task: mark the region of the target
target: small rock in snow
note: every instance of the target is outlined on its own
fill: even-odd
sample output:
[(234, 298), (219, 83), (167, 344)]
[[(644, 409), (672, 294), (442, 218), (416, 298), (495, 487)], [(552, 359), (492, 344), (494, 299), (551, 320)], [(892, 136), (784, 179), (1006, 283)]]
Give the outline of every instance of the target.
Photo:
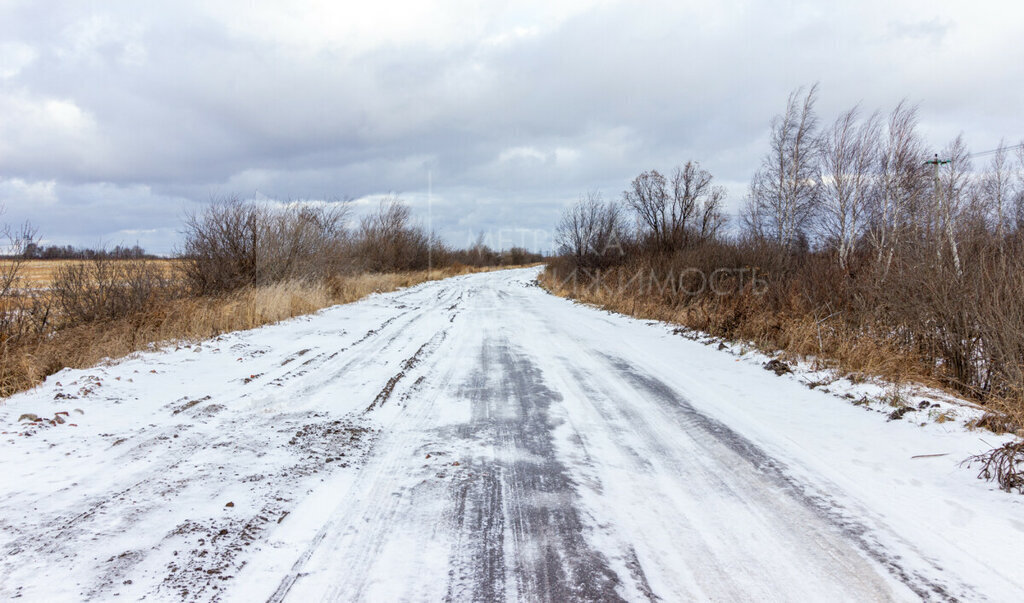
[(778, 376), (792, 372), (792, 369), (783, 361), (776, 359), (772, 359), (764, 364), (763, 367), (767, 370), (774, 372)]

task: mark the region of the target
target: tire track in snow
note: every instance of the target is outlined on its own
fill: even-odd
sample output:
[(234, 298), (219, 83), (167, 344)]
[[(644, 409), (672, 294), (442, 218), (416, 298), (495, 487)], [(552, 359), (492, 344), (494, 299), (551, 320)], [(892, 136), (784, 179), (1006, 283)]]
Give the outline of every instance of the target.
[[(305, 362), (289, 378), (282, 375), (281, 380), (308, 377), (294, 395), (302, 396), (322, 390), (330, 384), (359, 372), (359, 368), (368, 363), (368, 358), (382, 355), (394, 345), (401, 343), (400, 336), (427, 316), (436, 313), (441, 304), (445, 303), (455, 295), (455, 291), (446, 289), (438, 293), (438, 299), (416, 306), (411, 306), (404, 304), (388, 304), (401, 312), (388, 318), (354, 341), (330, 352), (326, 351)], [(403, 293), (403, 296), (422, 294), (421, 285)], [(336, 359), (340, 362), (326, 370), (329, 362)]]
[(419, 347), (416, 352), (402, 363), (400, 371), (392, 376), (364, 412), (369, 412), (382, 405), (389, 399), (396, 385), (420, 362), (425, 351), (429, 354), (437, 348), (444, 340), (447, 334), (447, 330), (442, 330), (437, 333), (429, 340)]
[(971, 599), (977, 595), (965, 584), (948, 584), (943, 580), (932, 577), (942, 575), (942, 569), (922, 556), (920, 561), (930, 566), (930, 576), (906, 567), (904, 560), (889, 553), (873, 531), (864, 523), (858, 520), (837, 501), (824, 492), (814, 490), (790, 476), (785, 464), (773, 458), (762, 449), (721, 422), (700, 412), (665, 383), (619, 358), (606, 356), (609, 365), (617, 373), (679, 416), (683, 422), (717, 444), (724, 446), (751, 465), (759, 475), (771, 482), (783, 493), (835, 528), (845, 538), (925, 601), (960, 601), (961, 597)]
[(554, 426), (548, 409), (562, 398), (544, 384), (540, 371), (528, 358), (512, 351), (509, 341), (485, 340), (473, 377), (461, 393), (472, 401), (472, 422), (458, 428), (459, 435), (465, 440), (485, 439), (493, 442), (495, 459), (477, 458), (471, 464), (472, 474), (481, 476), (458, 487), (454, 495), (453, 522), (459, 533), (452, 561), (454, 573), (448, 586), (449, 600), (502, 600), (508, 595), (525, 600), (570, 601), (619, 601), (619, 579), (602, 554), (588, 545), (577, 506), (574, 481), (557, 456), (552, 433)]
[[(283, 601), (290, 595), (297, 582), (306, 574), (306, 568), (313, 557), (321, 551), (328, 536), (337, 537), (351, 531), (345, 526), (351, 519), (350, 502), (342, 501), (316, 533), (294, 562), (267, 601), (271, 603)], [(387, 468), (367, 469), (354, 488), (365, 489), (371, 493), (370, 500), (376, 492), (377, 499), (387, 502), (373, 505), (370, 509), (362, 508), (362, 518), (365, 524), (380, 526), (393, 525), (400, 506), (407, 503), (402, 496), (387, 491), (389, 484), (376, 479), (377, 475), (399, 466), (397, 459), (393, 459)], [(420, 364), (435, 354), (446, 339), (447, 328), (435, 333), (402, 363), (402, 369), (386, 383), (381, 391), (363, 412), (365, 414), (381, 407), (391, 396), (399, 383)], [(350, 564), (369, 563), (376, 557), (384, 543), (384, 530), (380, 530), (378, 537), (362, 541), (360, 551), (354, 555)], [(423, 376), (414, 382), (411, 387), (420, 387), (423, 383)]]

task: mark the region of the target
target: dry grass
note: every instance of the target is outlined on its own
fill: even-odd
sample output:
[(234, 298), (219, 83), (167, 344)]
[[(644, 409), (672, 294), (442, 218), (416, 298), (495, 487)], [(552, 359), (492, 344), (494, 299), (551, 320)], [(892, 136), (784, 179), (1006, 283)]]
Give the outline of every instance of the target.
[[(91, 264), (93, 260), (29, 260), (22, 264), (18, 273), (24, 287), (35, 288), (45, 288), (52, 284), (60, 268), (66, 266), (86, 266)], [(144, 261), (147, 265), (159, 266), (163, 268), (166, 276), (172, 276), (181, 265), (182, 261), (175, 259), (153, 259)], [(0, 260), (0, 271), (11, 264), (11, 260)], [(110, 260), (113, 262), (132, 261), (136, 260)]]
[(292, 281), (245, 289), (223, 295), (185, 298), (158, 303), (148, 311), (117, 319), (88, 323), (56, 331), (50, 335), (11, 348), (3, 347), (3, 362), (0, 366), (0, 395), (6, 396), (35, 386), (48, 376), (64, 368), (86, 368), (109, 358), (118, 358), (160, 343), (210, 338), (227, 332), (254, 328), (312, 312), (332, 305), (352, 302), (376, 292), (387, 292), (425, 282), (468, 273), (496, 269), (457, 266), (437, 270), (382, 274), (363, 274), (346, 277), (335, 277), (319, 282)]
[[(820, 321), (809, 315), (800, 298), (784, 299), (782, 304), (785, 310), (780, 312), (763, 298), (749, 293), (721, 296), (702, 296), (687, 300), (676, 296), (658, 295), (643, 287), (583, 286), (559, 279), (550, 269), (541, 274), (540, 283), (548, 290), (557, 295), (596, 305), (604, 309), (640, 318), (668, 322), (731, 340), (749, 341), (762, 351), (772, 353), (782, 351), (789, 360), (813, 356), (820, 365), (827, 365), (847, 372), (878, 376), (898, 383), (910, 379), (926, 385), (937, 386), (942, 385), (920, 360), (884, 341), (856, 331), (836, 321)], [(618, 279), (615, 268), (604, 273), (604, 279), (613, 283), (628, 282), (628, 277)]]
[[(22, 262), (17, 269), (17, 277), (12, 294), (4, 297), (0, 297), (0, 312), (16, 309), (34, 301), (41, 301), (45, 303), (50, 294), (49, 288), (53, 285), (62, 269), (70, 267), (80, 267), (88, 269), (94, 264), (95, 260), (53, 260), (30, 260)], [(128, 263), (141, 263), (147, 266), (158, 267), (165, 278), (178, 280), (184, 261), (177, 259), (162, 259), (130, 260), (110, 259), (111, 264)], [(14, 263), (10, 260), (0, 260), (0, 273), (5, 273)]]

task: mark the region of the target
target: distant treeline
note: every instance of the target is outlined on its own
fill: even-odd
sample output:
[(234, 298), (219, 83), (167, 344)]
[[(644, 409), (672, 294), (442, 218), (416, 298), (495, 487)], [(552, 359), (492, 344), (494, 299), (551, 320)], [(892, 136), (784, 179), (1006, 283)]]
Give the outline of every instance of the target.
[(228, 292), (247, 287), (292, 281), (315, 281), (362, 273), (394, 273), (464, 266), (478, 267), (520, 265), (541, 261), (543, 256), (521, 248), (498, 251), (485, 246), (482, 239), (469, 249), (453, 249), (415, 220), (410, 207), (395, 196), (382, 201), (377, 209), (351, 224), (351, 205), (344, 203), (318, 204), (291, 203), (285, 206), (268, 206), (231, 199), (211, 204), (185, 218), (183, 254), (186, 285), (192, 293), (204, 295)]
[(23, 252), (18, 256), (24, 259), (63, 260), (117, 259), (152, 259), (158, 257), (147, 253), (144, 249), (137, 245), (129, 247), (119, 245), (111, 249), (95, 249), (70, 246), (48, 245), (44, 246), (36, 243), (27, 243)]

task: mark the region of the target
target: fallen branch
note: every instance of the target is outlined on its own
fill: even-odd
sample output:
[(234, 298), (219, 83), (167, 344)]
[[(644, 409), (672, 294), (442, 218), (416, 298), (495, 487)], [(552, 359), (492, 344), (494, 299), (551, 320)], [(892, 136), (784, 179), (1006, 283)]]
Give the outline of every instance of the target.
[(1024, 494), (1024, 475), (1020, 466), (1024, 461), (1024, 442), (1009, 442), (988, 452), (970, 457), (962, 463), (970, 467), (974, 462), (981, 463), (981, 469), (978, 474), (979, 479), (991, 480), (995, 479), (1003, 491), (1010, 492), (1016, 489), (1019, 493)]

